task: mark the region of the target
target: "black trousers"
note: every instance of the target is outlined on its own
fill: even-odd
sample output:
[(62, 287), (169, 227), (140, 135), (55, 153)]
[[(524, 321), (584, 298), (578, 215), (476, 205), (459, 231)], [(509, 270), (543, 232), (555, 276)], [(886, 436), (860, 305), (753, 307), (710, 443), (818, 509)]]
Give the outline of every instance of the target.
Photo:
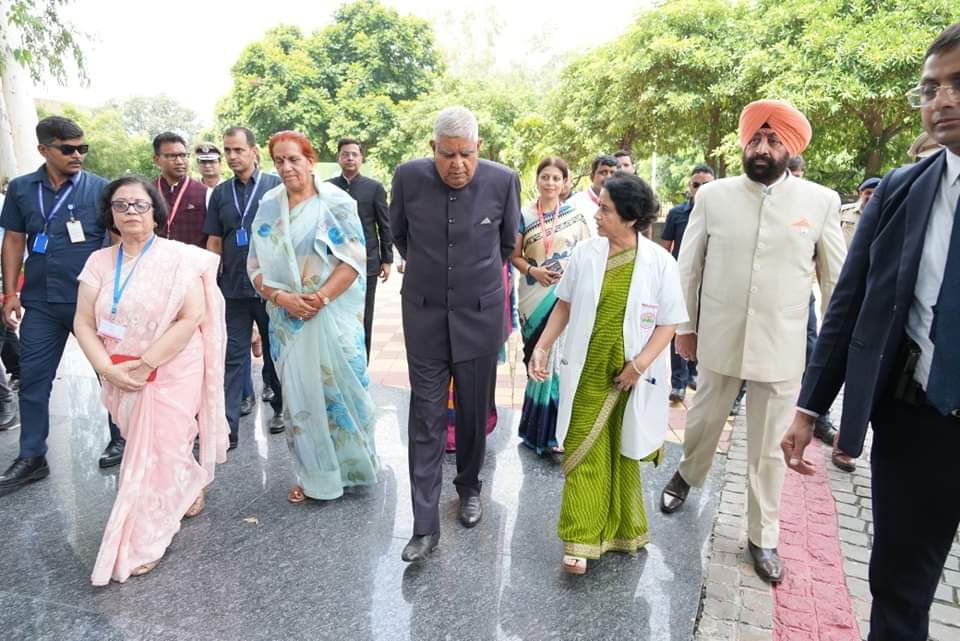
[(14, 330), (3, 325), (0, 328), (0, 360), (3, 364), (12, 380), (20, 380), (20, 345), (19, 338)]
[(408, 429), (408, 460), (414, 519), (414, 535), (425, 535), (439, 532), (439, 498), (441, 493), (442, 469), (448, 418), (448, 390), (451, 374), (454, 378), (456, 411), (456, 452), (457, 474), (454, 483), (461, 497), (480, 495), (481, 487), (479, 473), (484, 460), (486, 440), (486, 424), (493, 401), (496, 379), (497, 353), (461, 362), (453, 362), (449, 359), (424, 358), (407, 352), (411, 390)]
[(242, 401), (246, 360), (250, 354), (253, 323), (256, 323), (262, 339), (264, 366), (264, 380), (276, 393), (271, 405), (275, 412), (282, 412), (282, 399), (280, 383), (270, 352), (269, 321), (264, 302), (261, 298), (228, 299), (225, 307), (227, 338), (225, 373), (225, 395), (226, 417), (232, 434), (238, 434), (240, 415), (240, 405)]
[(874, 538), (869, 571), (871, 592), (873, 596), (869, 641), (926, 641), (928, 636), (929, 609), (960, 521), (960, 475), (957, 471), (957, 457), (960, 450), (960, 419), (942, 416), (930, 406), (918, 407), (891, 400), (874, 412), (874, 439), (871, 459)]
[(365, 345), (366, 349), (367, 363), (369, 364), (371, 350), (372, 336), (372, 329), (374, 313), (374, 307), (377, 284), (379, 272), (372, 274), (368, 274), (366, 280), (365, 309), (364, 314)]

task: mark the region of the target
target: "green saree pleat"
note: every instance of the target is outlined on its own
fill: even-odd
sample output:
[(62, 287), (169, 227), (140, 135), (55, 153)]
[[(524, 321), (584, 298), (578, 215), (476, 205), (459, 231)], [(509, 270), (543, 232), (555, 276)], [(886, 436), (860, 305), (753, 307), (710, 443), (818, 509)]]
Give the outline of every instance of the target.
[[(620, 455), (620, 445), (624, 414), (629, 394), (618, 390), (612, 381), (624, 368), (623, 322), (637, 250), (633, 249), (609, 257), (588, 350), (574, 400), (571, 419), (564, 443), (566, 454), (561, 468), (566, 475), (557, 534), (564, 543), (565, 554), (597, 559), (607, 551), (635, 552), (648, 543), (648, 527), (643, 503), (639, 461)], [(659, 451), (644, 460), (658, 460)]]

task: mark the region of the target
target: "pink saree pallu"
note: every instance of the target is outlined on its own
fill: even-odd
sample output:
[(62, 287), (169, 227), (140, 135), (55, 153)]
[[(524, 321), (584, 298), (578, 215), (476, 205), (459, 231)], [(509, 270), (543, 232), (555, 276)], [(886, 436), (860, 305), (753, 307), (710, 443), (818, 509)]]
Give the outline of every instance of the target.
[[(213, 478), (215, 464), (226, 461), (228, 427), (225, 420), (223, 391), (225, 346), (224, 303), (215, 281), (219, 258), (210, 252), (158, 237), (151, 250), (145, 253), (120, 302), (115, 321), (127, 329), (122, 340), (101, 337), (109, 354), (142, 355), (175, 322), (189, 288), (202, 287), (205, 298), (205, 318), (182, 352), (156, 370), (156, 379), (138, 392), (123, 392), (104, 381), (103, 401), (126, 440), (117, 493), (91, 577), (93, 585), (107, 585), (111, 579), (123, 583), (138, 566), (161, 559), (179, 528), (182, 517)], [(96, 317), (107, 318), (111, 311), (116, 250), (112, 247), (92, 254), (79, 279), (97, 288)], [(199, 433), (200, 463), (193, 456), (193, 442)]]

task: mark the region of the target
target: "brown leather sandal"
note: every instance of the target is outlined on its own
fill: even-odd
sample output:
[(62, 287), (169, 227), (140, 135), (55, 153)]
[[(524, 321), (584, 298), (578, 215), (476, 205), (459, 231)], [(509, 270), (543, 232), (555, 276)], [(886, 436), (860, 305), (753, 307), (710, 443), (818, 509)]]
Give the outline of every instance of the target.
[(295, 504), (303, 503), (307, 499), (303, 491), (303, 488), (299, 486), (295, 486), (288, 492), (288, 502)]
[(198, 516), (203, 510), (205, 506), (205, 490), (200, 492), (200, 494), (184, 515), (184, 518), (192, 518)]

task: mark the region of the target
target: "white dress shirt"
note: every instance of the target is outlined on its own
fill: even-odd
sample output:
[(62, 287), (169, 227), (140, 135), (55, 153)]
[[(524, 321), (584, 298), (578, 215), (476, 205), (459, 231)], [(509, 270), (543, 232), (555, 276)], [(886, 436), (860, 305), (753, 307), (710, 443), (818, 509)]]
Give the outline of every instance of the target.
[(960, 157), (947, 149), (946, 153), (946, 166), (930, 214), (925, 235), (914, 294), (914, 299), (908, 314), (906, 332), (920, 346), (921, 352), (914, 375), (915, 380), (926, 390), (935, 347), (930, 337), (934, 314), (933, 309), (939, 297), (948, 254), (957, 206), (960, 195)]

